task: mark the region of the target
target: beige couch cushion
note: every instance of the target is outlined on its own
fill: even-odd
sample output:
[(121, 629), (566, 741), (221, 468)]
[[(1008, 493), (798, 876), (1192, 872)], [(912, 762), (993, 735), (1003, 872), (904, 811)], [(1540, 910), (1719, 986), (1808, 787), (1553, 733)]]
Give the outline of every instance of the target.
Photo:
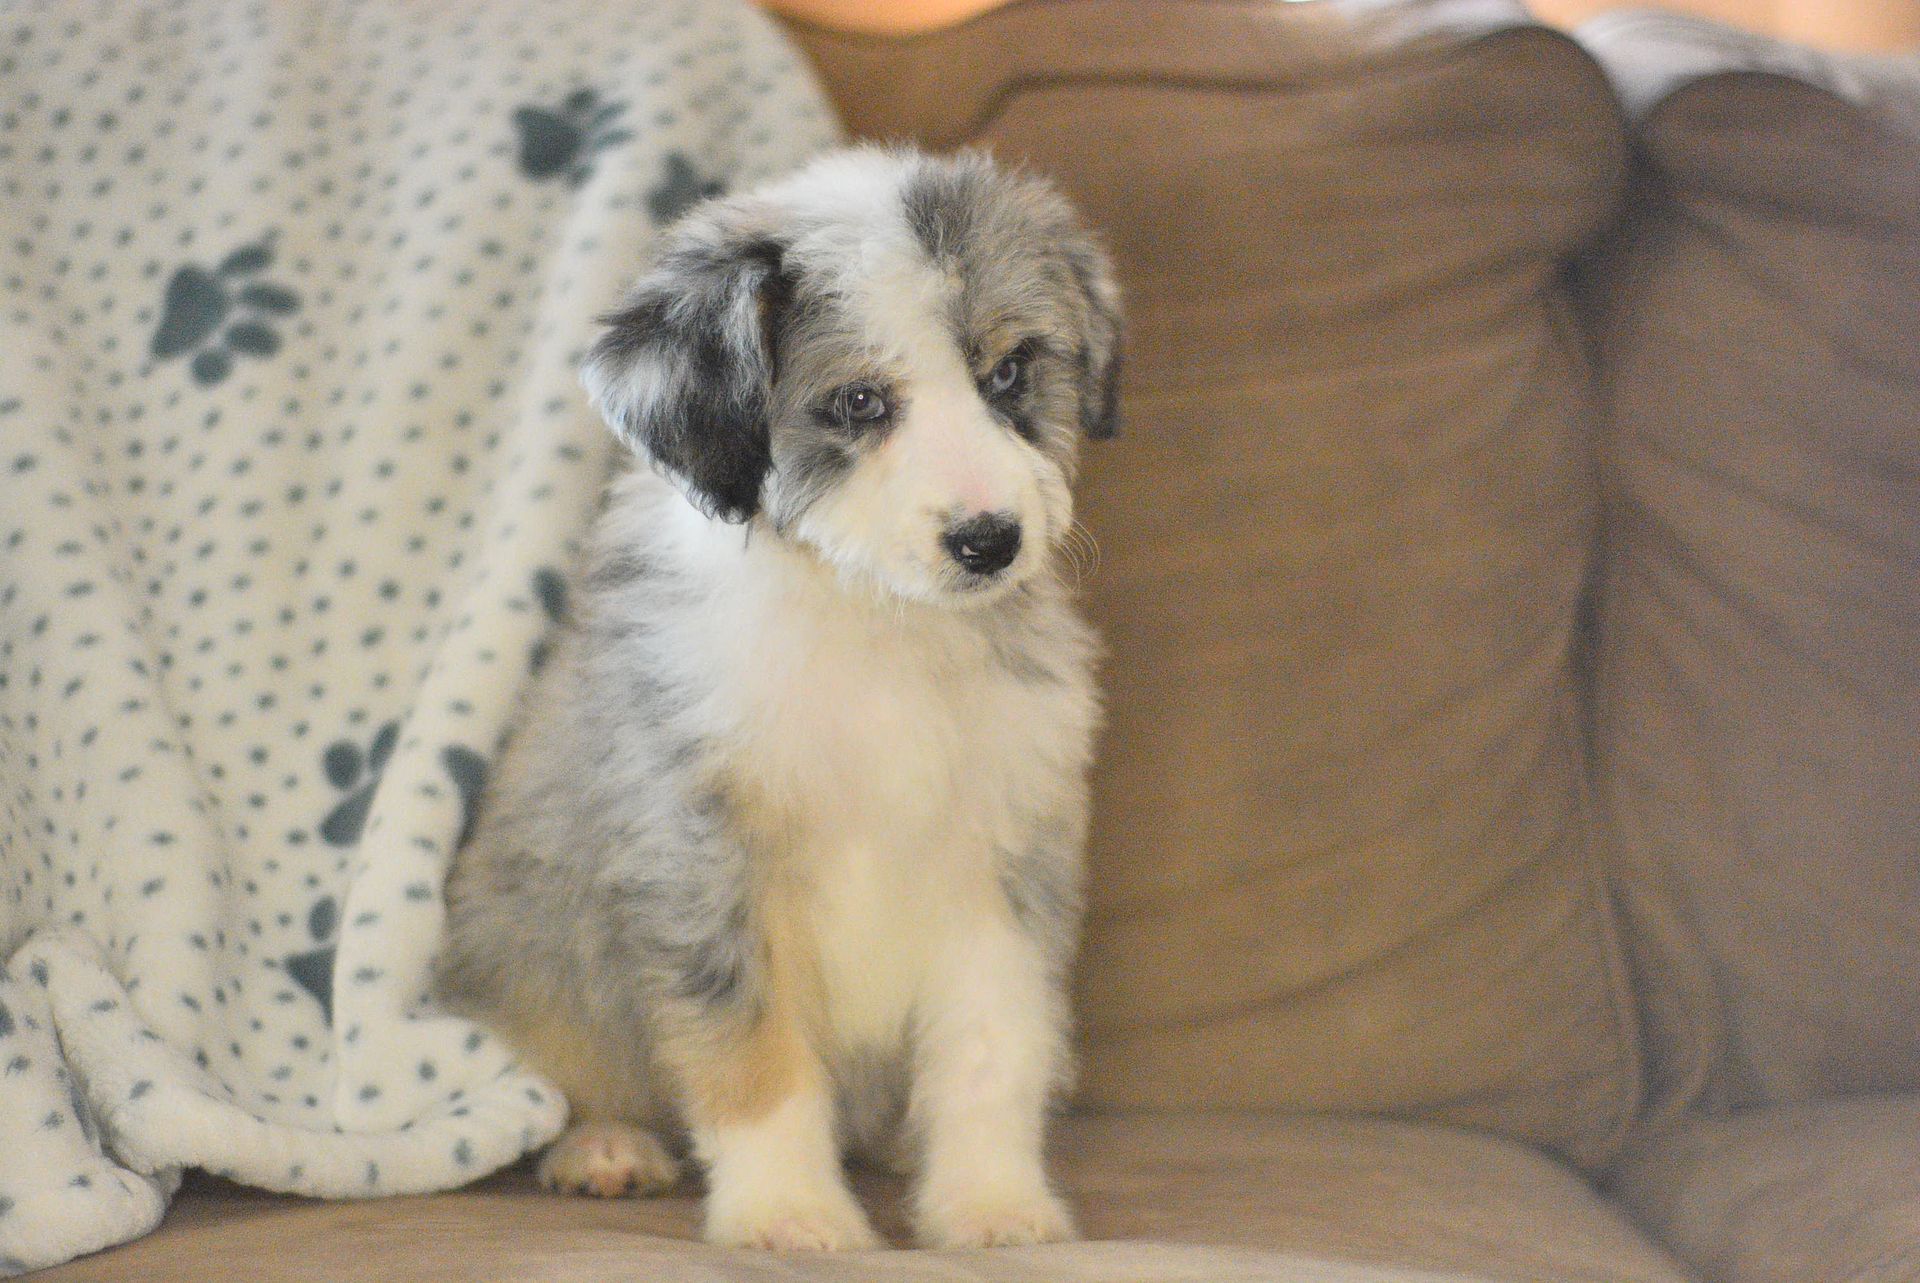
[(1619, 1196), (1643, 1222), (1713, 1283), (1885, 1283), (1920, 1278), (1920, 1097), (1859, 1097), (1811, 1105), (1762, 1108), (1715, 1120), (1698, 1121), (1625, 1160), (1617, 1177)]
[[(524, 1171), (509, 1172), (458, 1194), (363, 1203), (319, 1203), (272, 1196), (196, 1177), (155, 1235), (35, 1277), (45, 1283), (199, 1283), (216, 1274), (267, 1283), (365, 1278), (388, 1283), (428, 1283), (458, 1277), (567, 1283), (601, 1280), (693, 1283), (789, 1280), (795, 1283), (869, 1283), (877, 1279), (1042, 1283), (1216, 1283), (1281, 1280), (1291, 1283), (1397, 1283), (1534, 1280), (1544, 1283), (1684, 1283), (1686, 1276), (1571, 1172), (1519, 1146), (1467, 1133), (1410, 1124), (1233, 1115), (1069, 1119), (1057, 1132), (1055, 1167), (1092, 1243), (968, 1253), (894, 1252), (811, 1258), (722, 1251), (693, 1242), (699, 1209), (691, 1191), (662, 1200), (605, 1202), (542, 1195)], [(899, 1241), (898, 1182), (873, 1177), (862, 1184), (881, 1226)]]
[[(1056, 176), (1106, 231), (1119, 259), (1133, 319), (1120, 441), (1091, 449), (1081, 502), (1102, 552), (1085, 594), (1109, 645), (1110, 725), (1097, 778), (1090, 918), (1081, 971), (1084, 1100), (1106, 1106), (1216, 1106), (1388, 1111), (1485, 1126), (1591, 1162), (1607, 1155), (1637, 1099), (1633, 1023), (1590, 844), (1570, 646), (1595, 526), (1586, 376), (1556, 274), (1563, 258), (1609, 216), (1621, 176), (1623, 139), (1604, 80), (1574, 45), (1541, 29), (1500, 25), (1508, 6), (1470, 5), (1494, 24), (1474, 35), (1341, 25), (1354, 6), (1039, 0), (908, 42), (801, 33), (855, 125), (870, 133), (983, 143)], [(1422, 9), (1444, 27), (1458, 5)]]
[[(1619, 245), (1596, 265), (1598, 330), (1613, 419), (1607, 442), (1611, 519), (1596, 693), (1599, 782), (1612, 817), (1654, 1024), (1664, 1098), (1676, 1105), (1695, 1093), (1721, 1045), (1715, 1097), (1739, 1104), (1920, 1085), (1920, 426), (1920, 136), (1900, 126), (1898, 65), (1825, 61), (1698, 24), (1640, 17), (1584, 33), (1625, 76), (1628, 98), (1649, 104), (1641, 132), (1651, 191)], [(1697, 78), (1716, 56), (1727, 66), (1811, 65), (1827, 89), (1771, 72), (1731, 71)], [(1920, 123), (1920, 62), (1905, 71), (1906, 110)], [(1705, 944), (1710, 969), (1702, 971), (1683, 948), (1688, 936)]]

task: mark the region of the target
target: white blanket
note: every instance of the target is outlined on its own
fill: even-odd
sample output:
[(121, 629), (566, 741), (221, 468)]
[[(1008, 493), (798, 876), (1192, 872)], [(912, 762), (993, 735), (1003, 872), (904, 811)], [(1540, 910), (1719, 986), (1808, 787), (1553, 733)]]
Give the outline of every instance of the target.
[(612, 455), (573, 374), (592, 321), (634, 273), (654, 228), (704, 193), (782, 171), (835, 134), (818, 90), (762, 16), (715, 0), (435, 3), (0, 1), (0, 960), (0, 1274), (47, 1265), (146, 1232), (189, 1164), (268, 1189), (339, 1198), (452, 1188), (513, 1160), (561, 1128), (565, 1103), (477, 1027), (422, 1010), (423, 985), (442, 919), (441, 878), (517, 692), (565, 598), (565, 578)]

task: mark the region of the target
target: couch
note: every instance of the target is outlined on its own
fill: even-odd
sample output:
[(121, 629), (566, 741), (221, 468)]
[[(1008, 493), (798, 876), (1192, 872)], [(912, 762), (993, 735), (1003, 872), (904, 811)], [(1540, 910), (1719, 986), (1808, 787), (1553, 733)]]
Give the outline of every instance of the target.
[[(983, 146), (1054, 175), (1107, 233), (1131, 310), (1122, 438), (1089, 451), (1081, 515), (1101, 547), (1084, 596), (1106, 639), (1110, 719), (1097, 780), (1090, 916), (1078, 973), (1079, 1083), (1054, 1135), (1054, 1165), (1089, 1241), (999, 1252), (771, 1259), (699, 1245), (697, 1190), (646, 1202), (563, 1200), (539, 1194), (524, 1164), (455, 1194), (331, 1205), (261, 1194), (196, 1174), (156, 1234), (42, 1274), (49, 1283), (237, 1279), (1551, 1280), (1555, 1283), (1806, 1283), (1920, 1278), (1920, 60), (1832, 58), (1657, 14), (1606, 18), (1568, 38), (1501, 0), (1026, 0), (951, 29), (899, 39), (792, 28), (855, 134)], [(897, 1182), (867, 1173), (861, 1185), (897, 1238)]]

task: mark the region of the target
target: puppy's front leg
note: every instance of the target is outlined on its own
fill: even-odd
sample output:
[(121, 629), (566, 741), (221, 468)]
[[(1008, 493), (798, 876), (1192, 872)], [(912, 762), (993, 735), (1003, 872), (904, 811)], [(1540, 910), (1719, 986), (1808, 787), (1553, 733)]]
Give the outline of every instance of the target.
[(925, 1142), (925, 1166), (915, 1203), (916, 1230), (923, 1244), (936, 1247), (977, 1247), (1026, 1244), (1071, 1238), (1075, 1232), (1066, 1206), (1047, 1188), (1042, 1153), (1047, 1100), (1064, 1064), (1065, 1004), (1037, 943), (1009, 922), (985, 921), (961, 928), (938, 961), (919, 1023), (910, 1113)]
[(806, 1040), (793, 995), (775, 979), (779, 968), (742, 1008), (729, 1013), (680, 1013), (662, 1052), (679, 1077), (694, 1148), (708, 1175), (705, 1237), (716, 1244), (777, 1250), (828, 1251), (877, 1247), (878, 1241), (845, 1182), (835, 1130), (831, 1086), (819, 1058)]

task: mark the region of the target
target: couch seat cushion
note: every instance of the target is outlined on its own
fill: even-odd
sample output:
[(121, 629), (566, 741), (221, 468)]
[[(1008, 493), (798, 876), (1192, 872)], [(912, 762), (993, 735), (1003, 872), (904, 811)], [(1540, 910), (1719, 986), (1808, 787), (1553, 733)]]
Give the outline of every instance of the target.
[[(36, 1276), (45, 1283), (188, 1283), (244, 1263), (250, 1283), (353, 1277), (396, 1283), (463, 1277), (482, 1264), (488, 1279), (685, 1281), (939, 1279), (1112, 1283), (1280, 1279), (1334, 1283), (1413, 1283), (1417, 1280), (1533, 1280), (1572, 1283), (1680, 1283), (1688, 1277), (1570, 1170), (1521, 1146), (1473, 1133), (1420, 1124), (1243, 1114), (1087, 1116), (1064, 1121), (1055, 1135), (1055, 1167), (1090, 1243), (976, 1253), (894, 1252), (833, 1258), (779, 1258), (709, 1248), (696, 1242), (699, 1204), (692, 1189), (659, 1200), (606, 1202), (546, 1196), (522, 1167), (455, 1194), (357, 1203), (321, 1203), (265, 1194), (206, 1178), (193, 1178), (160, 1229), (143, 1240)], [(898, 1181), (863, 1177), (863, 1192), (889, 1239), (902, 1241)]]
[(1616, 1178), (1621, 1201), (1712, 1283), (1858, 1283), (1920, 1279), (1920, 1096), (1856, 1097), (1802, 1106), (1764, 1108), (1692, 1123), (1629, 1157)]

